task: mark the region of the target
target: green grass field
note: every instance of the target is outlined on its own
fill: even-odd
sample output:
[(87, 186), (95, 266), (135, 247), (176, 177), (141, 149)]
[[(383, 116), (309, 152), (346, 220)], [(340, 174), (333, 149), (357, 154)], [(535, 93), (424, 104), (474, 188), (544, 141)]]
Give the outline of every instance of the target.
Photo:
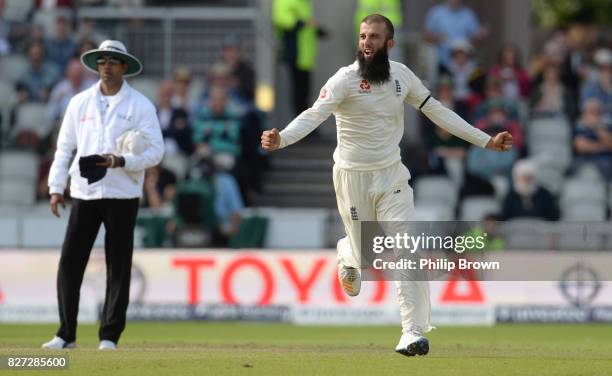
[[(65, 375), (272, 375), (316, 374), (322, 375), (446, 375), (612, 375), (612, 325), (501, 325), (490, 328), (482, 327), (442, 327), (430, 333), (431, 350), (428, 356), (409, 358), (396, 354), (393, 350), (399, 337), (398, 327), (301, 327), (281, 324), (173, 322), (145, 323), (131, 322), (123, 335), (119, 352), (101, 352), (97, 350), (97, 326), (81, 325), (79, 329), (78, 349), (69, 351), (70, 367), (68, 371), (0, 371), (0, 376), (9, 374), (24, 375), (60, 374)], [(41, 343), (51, 338), (55, 329), (55, 325), (12, 325), (0, 324), (0, 355), (50, 354), (39, 349)]]

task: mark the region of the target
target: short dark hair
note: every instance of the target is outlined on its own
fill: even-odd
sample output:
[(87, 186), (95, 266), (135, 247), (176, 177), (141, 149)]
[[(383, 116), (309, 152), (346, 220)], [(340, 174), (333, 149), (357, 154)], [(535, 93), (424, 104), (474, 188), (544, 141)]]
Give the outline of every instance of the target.
[(371, 24), (369, 23), (382, 23), (385, 25), (386, 33), (386, 40), (390, 40), (394, 38), (394, 27), (391, 21), (386, 17), (380, 14), (370, 14), (364, 18), (361, 23)]

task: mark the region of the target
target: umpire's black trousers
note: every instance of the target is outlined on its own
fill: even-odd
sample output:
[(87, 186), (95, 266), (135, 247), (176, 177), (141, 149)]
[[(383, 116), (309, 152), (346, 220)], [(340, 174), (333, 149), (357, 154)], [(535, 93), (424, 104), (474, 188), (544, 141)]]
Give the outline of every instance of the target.
[(109, 340), (117, 343), (126, 323), (126, 312), (128, 308), (133, 248), (134, 231), (139, 202), (138, 198), (132, 199), (112, 199), (84, 200), (74, 199), (60, 258), (57, 283), (60, 325), (57, 335), (69, 343), (76, 340), (77, 319), (81, 285), (87, 263), (101, 224), (103, 223), (106, 231), (105, 240), (105, 253), (107, 280), (104, 306), (102, 312), (99, 333), (100, 340)]

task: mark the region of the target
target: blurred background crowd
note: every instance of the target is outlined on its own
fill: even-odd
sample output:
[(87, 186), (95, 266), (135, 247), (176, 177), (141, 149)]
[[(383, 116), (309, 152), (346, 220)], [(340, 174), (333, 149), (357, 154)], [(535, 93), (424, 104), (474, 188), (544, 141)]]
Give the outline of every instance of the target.
[[(419, 115), (405, 126), (419, 129), (402, 143), (404, 162), (412, 172), (418, 215), (431, 220), (536, 218), (546, 220), (608, 220), (612, 203), (612, 43), (611, 25), (593, 18), (569, 20), (548, 28), (533, 26), (540, 29), (529, 51), (497, 37), (471, 6), (459, 0), (446, 0), (433, 3), (419, 27), (420, 43), (432, 50), (427, 73), (419, 72), (436, 98), (475, 126), (492, 135), (507, 129), (514, 137), (515, 149), (504, 155), (472, 146), (454, 137)], [(140, 222), (147, 246), (179, 246), (191, 243), (224, 246), (261, 246), (267, 221), (252, 207), (334, 207), (330, 167), (334, 138), (316, 132), (290, 154), (266, 155), (258, 145), (261, 130), (285, 126), (270, 108), (260, 105), (255, 54), (245, 52), (245, 42), (238, 33), (224, 32), (215, 37), (216, 59), (197, 71), (188, 61), (160, 74), (148, 70), (146, 59), (144, 75), (128, 81), (156, 104), (166, 146), (166, 157), (161, 165), (146, 172)], [(137, 13), (146, 6), (173, 5), (162, 1), (44, 0), (20, 1), (0, 0), (0, 207), (47, 204), (47, 178), (63, 113), (71, 97), (95, 83), (97, 78), (80, 65), (79, 55), (114, 35), (106, 35), (93, 19), (77, 16), (83, 7), (109, 8)], [(287, 99), (291, 117), (311, 105), (322, 82), (315, 82), (317, 42), (323, 39), (342, 45), (355, 44), (356, 35), (344, 40), (315, 18), (310, 0), (275, 0), (267, 2), (277, 60), (286, 67), (287, 84), (274, 95)], [(412, 52), (401, 43), (405, 0), (354, 0), (354, 24), (369, 13), (383, 13), (395, 23), (400, 44), (390, 57), (404, 62)], [(182, 6), (237, 6), (238, 1), (180, 2)], [(315, 166), (311, 156), (319, 152), (330, 162)], [(495, 51), (480, 48), (494, 41)], [(319, 181), (324, 177), (323, 188), (308, 179)], [(604, 1), (600, 12), (610, 12)], [(316, 199), (320, 189), (327, 199)]]

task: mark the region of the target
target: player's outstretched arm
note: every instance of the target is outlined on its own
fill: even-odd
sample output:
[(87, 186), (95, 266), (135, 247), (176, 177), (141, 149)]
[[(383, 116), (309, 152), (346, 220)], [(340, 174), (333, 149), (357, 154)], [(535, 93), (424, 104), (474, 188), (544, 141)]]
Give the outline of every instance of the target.
[(274, 128), (263, 132), (261, 138), (261, 145), (263, 149), (270, 152), (276, 150), (280, 147), (280, 141), (281, 139), (278, 128)]
[(509, 132), (505, 131), (499, 133), (491, 138), (487, 144), (485, 148), (489, 149), (502, 152), (511, 150), (513, 144), (513, 140), (512, 136)]

